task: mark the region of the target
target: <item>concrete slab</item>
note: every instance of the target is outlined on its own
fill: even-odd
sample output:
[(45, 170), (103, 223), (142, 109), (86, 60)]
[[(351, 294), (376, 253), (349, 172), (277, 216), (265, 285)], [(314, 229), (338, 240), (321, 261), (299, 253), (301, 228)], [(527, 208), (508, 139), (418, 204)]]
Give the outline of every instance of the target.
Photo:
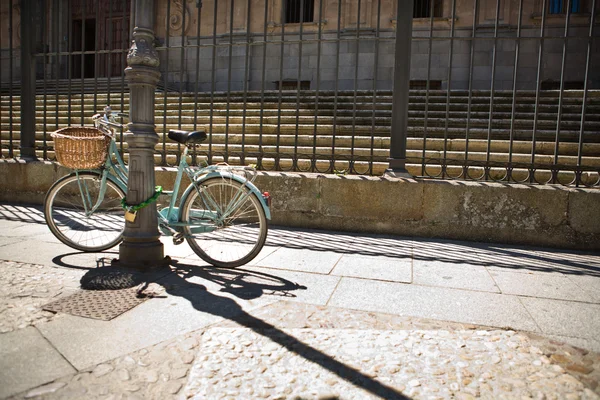
[(346, 233), (330, 231), (306, 230), (298, 230), (278, 229), (269, 231), (269, 237), (267, 240), (267, 245), (278, 245), (286, 248), (295, 249), (308, 249), (316, 251), (329, 251), (343, 253), (351, 252), (356, 253), (356, 243), (361, 240), (359, 234)]
[(541, 329), (545, 334), (566, 336), (597, 340), (599, 336), (600, 328), (600, 305), (558, 300), (531, 298), (527, 296), (519, 299)]
[(357, 237), (353, 242), (345, 244), (346, 253), (354, 255), (369, 256), (381, 256), (395, 258), (403, 258), (410, 259), (413, 255), (414, 240), (409, 238), (373, 235)]
[(253, 263), (257, 266), (278, 269), (283, 269), (324, 274), (329, 274), (340, 259), (342, 255), (336, 252), (324, 251), (313, 251), (306, 249), (295, 249), (281, 248), (264, 258), (258, 263)]
[(1, 247), (4, 246), (15, 244), (21, 241), (21, 239), (20, 238), (12, 237), (4, 237), (0, 236), (0, 259), (1, 257), (2, 259), (3, 251)]
[(590, 302), (594, 299), (585, 291), (575, 284), (564, 275), (552, 274), (526, 274), (508, 271), (503, 271), (496, 270), (489, 272), (500, 289), (505, 294), (543, 298)]
[(331, 273), (333, 275), (353, 277), (369, 279), (409, 283), (412, 281), (412, 261), (408, 258), (394, 258), (382, 256), (363, 256), (343, 255)]
[(567, 278), (585, 291), (592, 298), (594, 303), (600, 303), (600, 276), (585, 275), (565, 274)]
[(35, 327), (28, 327), (20, 330), (0, 335), (0, 398), (5, 398), (52, 381), (60, 377), (77, 372), (74, 368), (66, 361), (40, 333)]
[(5, 203), (0, 203), (0, 219), (4, 220), (13, 221), (17, 221), (29, 223), (45, 223), (44, 214), (43, 216), (42, 206), (13, 205)]
[[(55, 242), (50, 242), (35, 240), (22, 240), (18, 246), (11, 246), (3, 249), (2, 251), (5, 258), (9, 260), (44, 265), (53, 265), (53, 258), (67, 254), (82, 253), (57, 241)], [(35, 249), (35, 251), (25, 250), (26, 249)]]
[(230, 294), (206, 290), (206, 286), (188, 283), (173, 273), (159, 282), (168, 291), (164, 296), (149, 300), (111, 321), (102, 321), (66, 315), (51, 322), (37, 325), (41, 332), (72, 365), (81, 370), (172, 338), (179, 335), (196, 330), (221, 320), (239, 315), (251, 309), (265, 305), (277, 300), (269, 298), (262, 298), (251, 300), (241, 300)]
[(442, 320), (484, 325), (530, 331), (540, 331), (517, 297), (491, 293), (414, 285), (409, 285), (398, 283), (370, 281), (352, 278), (342, 278), (328, 305), (354, 309)]
[(413, 260), (413, 283), (420, 285), (443, 287), (500, 293), (500, 291), (484, 266), (435, 261)]
[(247, 270), (256, 273), (263, 274), (263, 276), (258, 276), (258, 285), (262, 286), (262, 290), (265, 295), (275, 299), (320, 305), (325, 305), (329, 300), (336, 287), (339, 282), (340, 278), (335, 276), (326, 276), (307, 273), (284, 270), (276, 270), (251, 266), (246, 266), (242, 269), (237, 268), (236, 272)]
[(35, 229), (41, 225), (21, 221), (7, 220), (0, 220), (2, 223), (2, 230), (0, 230), (0, 237), (23, 237), (32, 236), (30, 229)]

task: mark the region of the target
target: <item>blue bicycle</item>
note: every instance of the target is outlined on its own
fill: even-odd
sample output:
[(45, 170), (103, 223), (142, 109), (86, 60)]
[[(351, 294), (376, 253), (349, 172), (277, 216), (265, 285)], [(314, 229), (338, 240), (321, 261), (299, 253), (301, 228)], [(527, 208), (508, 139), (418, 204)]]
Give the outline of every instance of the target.
[[(206, 262), (219, 267), (235, 267), (248, 263), (259, 253), (265, 243), (270, 217), (270, 198), (268, 193), (261, 193), (253, 183), (258, 173), (251, 167), (240, 167), (221, 164), (199, 167), (190, 166), (187, 162), (188, 151), (203, 143), (207, 136), (204, 131), (169, 131), (168, 138), (184, 145), (172, 191), (158, 191), (146, 204), (131, 206), (124, 201), (127, 190), (128, 170), (117, 148), (115, 130), (123, 128), (123, 124), (117, 122), (117, 117), (128, 117), (122, 113), (113, 113), (110, 107), (106, 107), (103, 115), (98, 114), (93, 117), (97, 139), (108, 141), (106, 154), (97, 168), (74, 168), (73, 172), (54, 183), (45, 197), (44, 210), (46, 221), (51, 231), (60, 241), (73, 248), (88, 252), (99, 252), (113, 247), (121, 242), (126, 219), (134, 221), (137, 208), (147, 205), (160, 196), (167, 196), (168, 206), (158, 210), (159, 228), (164, 235), (172, 236), (175, 244), (179, 244), (186, 240), (196, 254)], [(59, 130), (53, 134), (55, 145), (62, 139), (69, 139), (69, 133)], [(180, 196), (180, 185), (184, 174), (189, 177), (190, 183)], [(89, 137), (82, 138), (70, 137), (74, 142), (90, 141)]]

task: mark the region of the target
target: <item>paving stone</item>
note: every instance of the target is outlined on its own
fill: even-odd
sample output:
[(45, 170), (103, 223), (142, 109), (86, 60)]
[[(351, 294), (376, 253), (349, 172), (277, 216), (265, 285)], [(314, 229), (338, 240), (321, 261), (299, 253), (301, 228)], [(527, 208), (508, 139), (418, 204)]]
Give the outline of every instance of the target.
[(383, 256), (342, 256), (331, 273), (333, 275), (379, 280), (411, 283), (412, 279), (412, 260), (409, 258), (395, 258)]
[(348, 278), (342, 278), (340, 284), (334, 293), (329, 304), (333, 306), (413, 316), (413, 317), (432, 318), (484, 325), (498, 326), (531, 331), (538, 331), (537, 326), (516, 297), (489, 293), (443, 288), (438, 288), (387, 282), (378, 282)]
[(341, 259), (341, 254), (329, 251), (313, 251), (305, 249), (298, 250), (294, 249), (281, 248), (260, 261), (256, 266), (278, 269), (283, 269), (306, 272), (325, 274), (330, 273), (336, 264)]
[(0, 378), (0, 398), (5, 398), (38, 386), (49, 383), (58, 378), (76, 372), (73, 368), (39, 332), (35, 327), (28, 327), (14, 332), (5, 333), (0, 335)]
[(596, 304), (581, 303), (558, 300), (542, 299), (524, 297), (520, 299), (528, 311), (545, 334), (552, 335), (573, 336), (585, 339), (597, 340), (600, 329), (600, 320), (597, 315), (600, 315), (600, 305)]
[(496, 293), (500, 292), (497, 286), (487, 270), (484, 266), (476, 265), (471, 265), (464, 263), (456, 263), (435, 261), (413, 260), (413, 283), (419, 285), (436, 286), (453, 288), (484, 291)]
[(500, 271), (496, 270), (490, 272), (492, 277), (502, 292), (506, 294), (543, 298), (589, 302), (594, 298), (567, 277), (563, 275), (551, 274), (525, 274), (506, 271)]

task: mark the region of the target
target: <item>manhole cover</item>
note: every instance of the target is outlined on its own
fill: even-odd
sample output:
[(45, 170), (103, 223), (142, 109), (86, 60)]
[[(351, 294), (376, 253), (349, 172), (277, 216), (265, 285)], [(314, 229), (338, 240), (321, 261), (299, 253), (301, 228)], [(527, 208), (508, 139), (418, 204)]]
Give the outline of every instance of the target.
[(43, 306), (43, 310), (54, 312), (60, 312), (83, 317), (108, 321), (137, 306), (147, 299), (147, 297), (137, 298), (138, 287), (131, 288), (118, 290), (83, 290)]

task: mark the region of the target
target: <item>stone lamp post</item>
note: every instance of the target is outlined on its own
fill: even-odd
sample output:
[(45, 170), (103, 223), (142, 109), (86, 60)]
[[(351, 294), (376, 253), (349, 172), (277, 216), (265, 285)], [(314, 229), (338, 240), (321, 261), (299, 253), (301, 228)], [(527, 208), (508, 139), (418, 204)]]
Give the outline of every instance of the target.
[[(154, 0), (132, 0), (132, 9), (135, 15), (132, 45), (127, 56), (127, 67), (125, 72), (130, 90), (130, 121), (125, 137), (129, 147), (129, 174), (127, 196), (127, 203), (131, 205), (139, 204), (153, 196), (155, 189), (154, 148), (160, 139), (155, 131), (154, 103), (156, 86), (160, 79), (159, 60), (154, 44), (155, 37), (153, 32), (154, 18)], [(159, 238), (157, 211), (153, 204), (139, 210), (133, 222), (126, 222), (123, 241), (119, 249), (119, 265), (143, 269), (161, 266), (165, 264), (164, 250)]]

